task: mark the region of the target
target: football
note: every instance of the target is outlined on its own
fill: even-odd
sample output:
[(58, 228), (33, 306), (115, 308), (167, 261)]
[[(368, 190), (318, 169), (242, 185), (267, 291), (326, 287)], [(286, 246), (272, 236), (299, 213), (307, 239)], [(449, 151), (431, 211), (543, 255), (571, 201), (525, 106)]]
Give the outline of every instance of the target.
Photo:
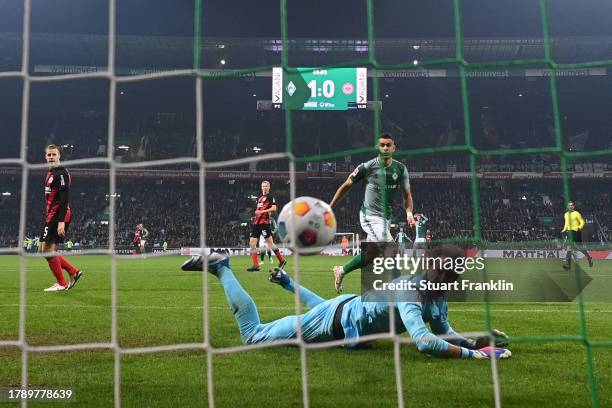
[[(281, 240), (302, 255), (311, 255), (319, 253), (321, 249), (330, 243), (334, 238), (337, 226), (335, 216), (330, 206), (321, 200), (311, 197), (305, 196), (297, 198), (284, 206), (280, 213), (278, 221), (278, 233)], [(293, 233), (295, 234), (296, 242), (292, 242)]]

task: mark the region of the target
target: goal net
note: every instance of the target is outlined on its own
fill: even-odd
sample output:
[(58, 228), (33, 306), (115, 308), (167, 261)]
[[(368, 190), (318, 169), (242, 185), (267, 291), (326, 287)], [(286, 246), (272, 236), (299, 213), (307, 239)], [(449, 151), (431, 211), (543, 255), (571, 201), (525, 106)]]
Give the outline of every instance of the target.
[[(234, 180), (231, 170), (238, 167), (251, 170), (271, 162), (282, 162), (286, 165), (288, 200), (307, 193), (301, 190), (296, 166), (308, 163), (324, 163), (319, 172), (331, 171), (326, 163), (329, 159), (375, 152), (372, 148), (385, 123), (380, 103), (373, 104), (371, 133), (367, 134), (370, 146), (344, 149), (340, 145), (332, 152), (297, 155), (293, 147), (299, 142), (296, 132), (305, 140), (311, 129), (299, 134), (294, 109), (285, 109), (277, 117), (282, 123), (280, 137), (284, 142), (284, 151), (273, 153), (261, 152), (253, 147), (247, 157), (222, 159), (221, 149), (231, 149), (231, 140), (215, 145), (214, 133), (204, 134), (204, 125), (208, 103), (204, 89), (219, 80), (268, 72), (271, 67), (241, 67), (235, 70), (205, 69), (200, 50), (210, 47), (201, 24), (206, 2), (195, 0), (193, 14), (193, 65), (187, 68), (160, 72), (139, 72), (121, 76), (117, 64), (119, 1), (108, 1), (108, 49), (105, 67), (87, 72), (41, 75), (32, 71), (32, 13), (41, 3), (24, 0), (23, 14), (22, 59), (19, 68), (0, 73), (0, 80), (14, 78), (23, 81), (19, 153), (12, 157), (0, 158), (0, 166), (18, 166), (20, 185), (17, 245), (0, 248), (0, 254), (19, 254), (18, 303), (18, 326), (16, 338), (0, 340), (0, 349), (18, 349), (20, 353), (19, 367), (20, 375), (18, 388), (27, 388), (32, 384), (31, 369), (40, 354), (85, 351), (92, 358), (97, 353), (112, 353), (112, 390), (114, 407), (130, 405), (131, 393), (137, 393), (138, 389), (123, 386), (125, 365), (135, 356), (154, 355), (171, 352), (187, 352), (201, 357), (201, 374), (205, 379), (205, 396), (208, 406), (216, 406), (219, 372), (229, 375), (222, 358), (232, 355), (248, 356), (255, 350), (292, 346), (299, 350), (300, 404), (312, 406), (312, 392), (351, 394), (353, 384), (343, 384), (342, 388), (327, 389), (311, 373), (321, 367), (309, 367), (309, 357), (322, 351), (335, 353), (337, 360), (354, 358), (332, 349), (350, 344), (353, 340), (338, 340), (312, 344), (304, 341), (300, 320), (304, 310), (297, 291), (293, 308), (284, 312), (298, 316), (297, 338), (254, 345), (213, 344), (210, 321), (224, 305), (211, 305), (210, 292), (220, 289), (209, 273), (203, 273), (200, 287), (201, 303), (196, 307), (200, 341), (177, 341), (170, 344), (139, 346), (136, 342), (122, 341), (119, 316), (121, 309), (119, 269), (132, 260), (131, 255), (121, 255), (116, 248), (127, 241), (115, 228), (121, 221), (119, 202), (120, 194), (129, 194), (129, 185), (123, 186), (125, 174), (152, 168), (176, 171), (176, 191), (190, 190), (196, 217), (178, 221), (196, 228), (198, 241), (192, 245), (206, 252), (217, 245), (207, 231), (216, 211), (224, 211), (233, 204), (212, 202), (207, 194), (209, 177)], [(39, 324), (27, 312), (32, 295), (29, 289), (29, 268), (38, 258), (20, 246), (28, 234), (28, 215), (29, 179), (46, 168), (45, 164), (30, 159), (29, 150), (39, 151), (42, 147), (30, 145), (28, 126), (35, 85), (88, 80), (105, 80), (108, 94), (107, 108), (108, 114), (102, 146), (94, 157), (64, 161), (67, 167), (99, 167), (108, 172), (108, 220), (98, 220), (96, 225), (108, 227), (108, 248), (83, 250), (80, 255), (100, 254), (108, 257), (109, 283), (98, 290), (110, 293), (109, 341), (59, 344), (40, 342), (31, 345), (30, 328)], [(349, 64), (368, 67), (372, 73), (373, 102), (387, 98), (380, 91), (380, 73), (401, 69), (415, 75), (430, 69), (426, 75), (434, 75), (436, 68), (450, 66), (457, 71), (464, 119), (465, 144), (409, 149), (402, 146), (396, 153), (397, 157), (438, 154), (464, 154), (469, 160), (469, 191), (472, 202), (470, 236), (466, 239), (478, 244), (484, 241), (477, 169), (478, 160), (484, 157), (543, 154), (554, 155), (559, 159), (564, 201), (571, 199), (568, 164), (572, 161), (612, 155), (612, 150), (574, 151), (568, 149), (561, 133), (563, 113), (557, 99), (557, 71), (611, 66), (612, 61), (595, 61), (564, 65), (553, 59), (547, 0), (539, 1), (543, 29), (542, 46), (546, 56), (538, 60), (471, 62), (464, 47), (464, 32), (461, 0), (453, 1), (454, 54), (443, 58), (420, 61), (411, 59), (387, 66), (377, 57), (374, 0), (366, 0), (361, 6), (367, 8), (367, 39), (354, 46), (363, 47), (363, 59)], [(472, 134), (469, 78), (474, 71), (495, 68), (529, 67), (534, 64), (547, 67), (556, 133), (554, 147), (482, 150), (473, 143)], [(186, 78), (193, 100), (195, 142), (190, 154), (158, 159), (147, 155), (147, 142), (143, 140), (133, 162), (116, 155), (121, 143), (116, 132), (119, 106), (123, 102), (123, 87), (137, 86), (148, 87), (171, 78)], [(418, 376), (411, 369), (403, 348), (414, 341), (395, 332), (395, 313), (389, 313), (391, 332), (360, 337), (360, 343), (383, 340), (392, 344), (389, 351), (393, 376), (393, 404), (401, 407), (410, 406), (410, 390), (406, 389), (404, 376)], [(580, 323), (579, 334), (570, 336), (537, 336), (517, 339), (517, 343), (571, 342), (585, 348), (585, 375), (592, 406), (599, 406), (599, 393), (594, 366), (594, 350), (611, 347), (610, 341), (592, 341), (587, 333), (582, 298), (578, 297)], [(296, 68), (290, 58), (292, 43), (287, 13), (288, 1), (280, 0), (280, 38), (265, 46), (280, 56), (279, 66), (287, 73)], [(487, 383), (493, 406), (501, 408), (503, 401), (497, 360), (491, 358), (487, 381), (480, 377), (475, 381)], [(267, 372), (281, 354), (264, 354), (252, 371), (260, 372), (260, 382), (252, 385), (256, 388), (267, 382)], [(354, 232), (336, 233), (336, 244), (340, 249), (342, 238), (348, 238), (347, 248), (352, 255), (359, 252), (359, 235)], [(462, 334), (469, 336), (489, 335), (493, 319), (489, 302), (484, 302), (484, 324), (481, 330)], [(297, 254), (293, 254), (292, 275), (298, 285), (304, 278), (300, 267), (305, 261)], [(190, 189), (180, 182), (185, 166), (191, 166)], [(237, 226), (227, 226), (227, 231), (248, 239), (248, 231)], [(165, 250), (143, 255), (142, 261), (169, 255)], [(143, 307), (156, 296), (154, 290), (143, 296)], [(155, 338), (155, 327), (140, 336)], [(167, 275), (170, 287), (180, 278)], [(348, 123), (358, 131), (364, 131), (357, 123)], [(327, 84), (323, 92), (331, 95), (332, 87)], [(57, 327), (46, 334), (50, 336), (63, 328)], [(336, 65), (347, 65), (350, 61), (337, 61)], [(95, 299), (84, 298), (78, 301), (86, 303)], [(282, 383), (272, 389), (280, 393)], [(205, 154), (207, 145), (214, 154)], [(71, 302), (64, 297), (59, 303)], [(337, 367), (324, 367), (333, 372)], [(331, 272), (324, 279), (332, 280)], [(255, 98), (252, 90), (247, 97)], [(157, 197), (151, 197), (152, 206)], [(25, 398), (20, 404), (27, 406)]]

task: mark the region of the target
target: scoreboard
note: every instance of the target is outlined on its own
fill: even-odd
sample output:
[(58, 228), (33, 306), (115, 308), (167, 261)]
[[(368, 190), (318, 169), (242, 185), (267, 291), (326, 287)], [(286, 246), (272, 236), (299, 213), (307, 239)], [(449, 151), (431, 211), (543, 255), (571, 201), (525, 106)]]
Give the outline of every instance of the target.
[(296, 72), (286, 72), (280, 67), (274, 67), (272, 74), (272, 107), (276, 109), (305, 110), (334, 110), (367, 109), (367, 68), (296, 68)]

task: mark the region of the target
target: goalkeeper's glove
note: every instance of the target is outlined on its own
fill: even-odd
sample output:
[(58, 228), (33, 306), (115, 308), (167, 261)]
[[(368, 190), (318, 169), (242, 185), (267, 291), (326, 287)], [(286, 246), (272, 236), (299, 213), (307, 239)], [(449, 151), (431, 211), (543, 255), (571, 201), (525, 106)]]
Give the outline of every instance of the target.
[(486, 347), (476, 350), (471, 350), (469, 357), (473, 359), (489, 359), (493, 356), (498, 359), (503, 359), (511, 357), (512, 353), (509, 349), (492, 347)]
[(494, 340), (494, 345), (497, 347), (504, 347), (509, 345), (508, 337), (505, 333), (499, 330), (495, 329), (491, 329), (491, 336), (482, 336), (476, 339), (472, 347), (466, 347), (473, 350), (477, 350), (491, 345), (491, 341), (490, 337), (493, 336)]

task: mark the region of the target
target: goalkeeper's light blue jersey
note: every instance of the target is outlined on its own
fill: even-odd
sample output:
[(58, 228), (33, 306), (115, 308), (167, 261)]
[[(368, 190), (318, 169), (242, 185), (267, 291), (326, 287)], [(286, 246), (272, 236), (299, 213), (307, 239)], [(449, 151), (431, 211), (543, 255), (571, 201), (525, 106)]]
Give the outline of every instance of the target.
[[(422, 301), (406, 302), (401, 301), (392, 303), (383, 301), (364, 301), (362, 295), (349, 301), (345, 304), (342, 315), (341, 322), (347, 339), (357, 339), (362, 336), (373, 334), (390, 332), (390, 309), (395, 313), (395, 333), (401, 333), (408, 331), (420, 351), (426, 352), (434, 355), (444, 353), (448, 348), (448, 342), (439, 338), (433, 334), (442, 334), (456, 335), (448, 323), (448, 303), (442, 299), (433, 301), (427, 300)], [(451, 343), (459, 343), (463, 338), (459, 336)], [(415, 276), (409, 279), (418, 281), (422, 278)], [(430, 325), (432, 332), (427, 328), (426, 323)]]
[[(448, 306), (445, 300), (431, 301), (420, 296), (422, 301), (406, 301), (390, 302), (364, 301), (362, 296), (342, 295), (327, 301), (302, 286), (299, 297), (311, 308), (300, 317), (302, 337), (307, 342), (321, 342), (335, 339), (333, 327), (335, 313), (341, 302), (348, 299), (343, 308), (340, 322), (344, 331), (345, 338), (358, 340), (363, 335), (390, 332), (390, 309), (396, 314), (395, 329), (396, 333), (408, 331), (420, 351), (435, 355), (444, 354), (448, 348), (448, 342), (439, 338), (434, 334), (442, 334), (455, 336), (450, 342), (458, 344), (465, 339), (457, 335), (448, 324)], [(243, 343), (252, 344), (285, 339), (294, 339), (297, 335), (298, 316), (293, 315), (284, 317), (268, 323), (261, 323), (255, 303), (240, 285), (229, 268), (220, 268), (217, 273), (225, 291), (228, 302), (237, 322)], [(296, 284), (290, 279), (285, 288), (292, 291)], [(397, 279), (421, 280), (420, 276), (415, 275), (410, 277), (401, 277)], [(431, 333), (426, 326), (426, 322), (431, 326)]]

